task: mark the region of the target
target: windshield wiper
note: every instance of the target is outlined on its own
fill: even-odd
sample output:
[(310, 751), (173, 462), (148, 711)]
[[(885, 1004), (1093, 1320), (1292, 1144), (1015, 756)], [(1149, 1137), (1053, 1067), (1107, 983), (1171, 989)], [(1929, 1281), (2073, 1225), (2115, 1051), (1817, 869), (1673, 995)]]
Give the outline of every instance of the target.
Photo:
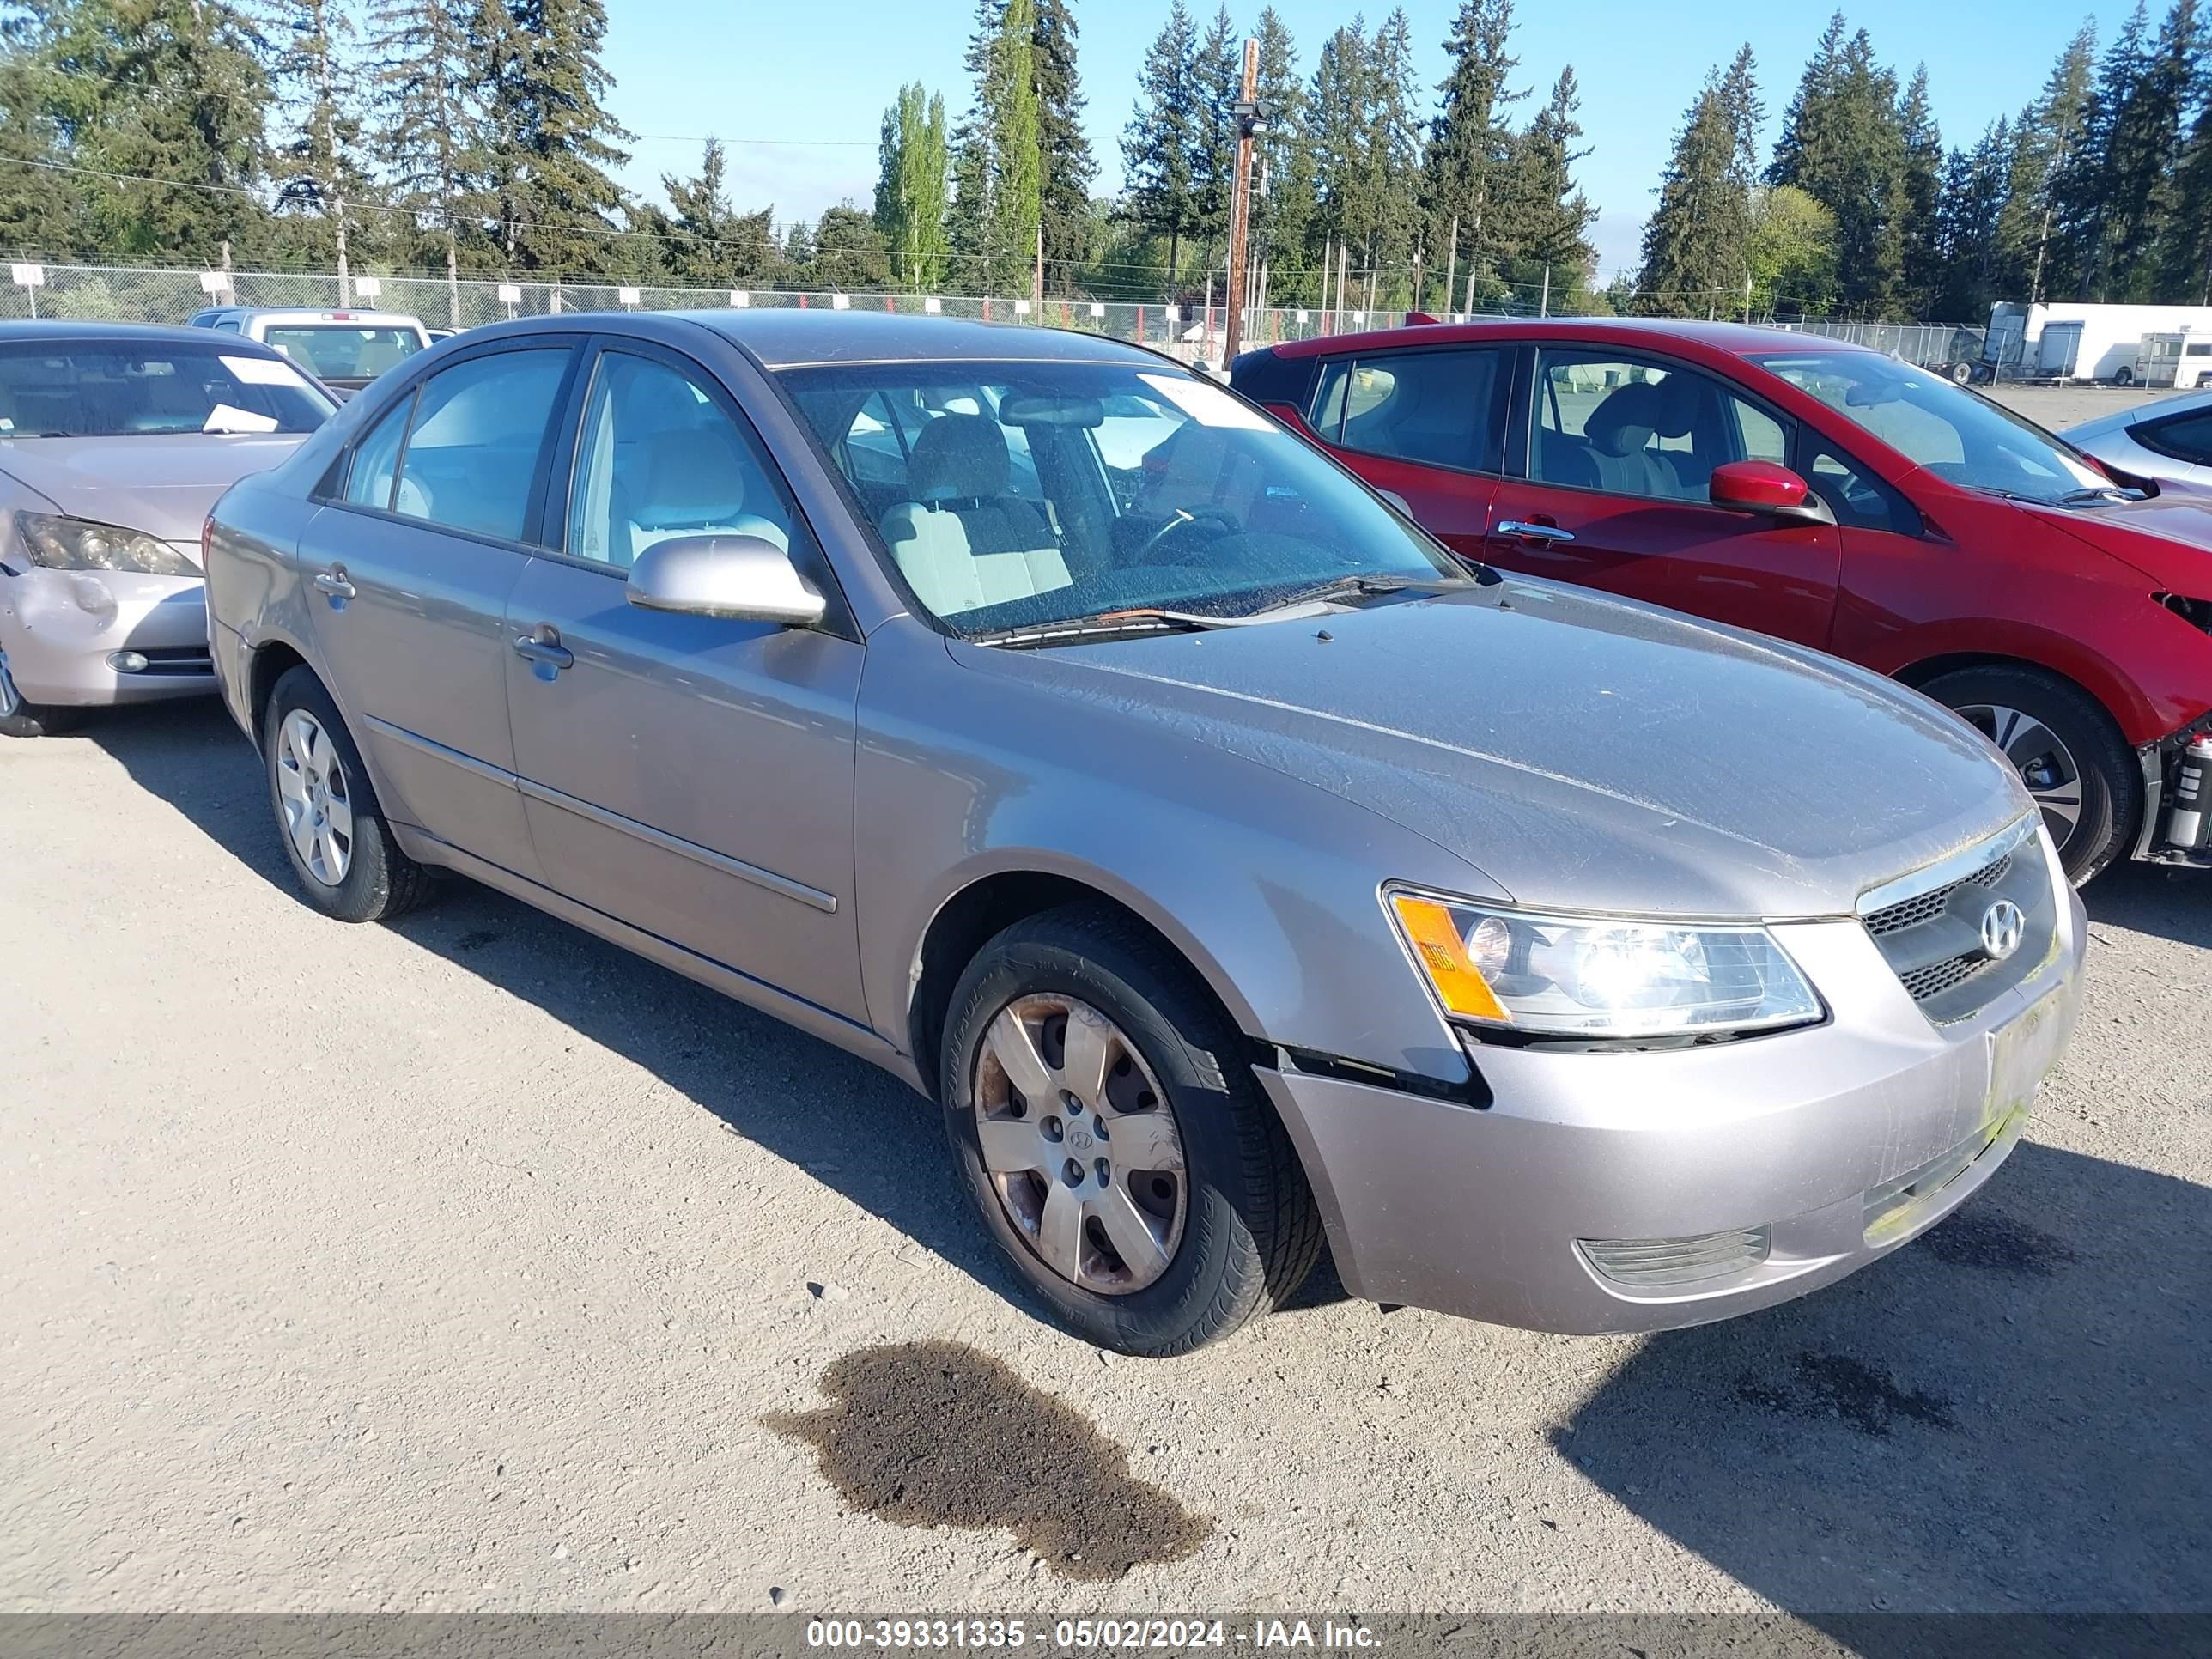
[(1413, 588), (1446, 588), (1458, 586), (1458, 580), (1449, 578), (1419, 580), (1409, 578), (1352, 575), (1340, 577), (1288, 597), (1237, 619), (1244, 623), (1275, 618), (1308, 607), (1355, 599), (1382, 599)]
[(2145, 492), (2113, 483), (2102, 486), (2086, 488), (2069, 492), (2051, 500), (2051, 504), (2056, 506), (2078, 505), (2112, 500), (2136, 501), (2148, 499)]
[(1241, 625), (1248, 619), (1207, 616), (1153, 607), (1142, 607), (1115, 611), (969, 636), (970, 643), (1020, 648), (1042, 647), (1137, 634), (1203, 631)]

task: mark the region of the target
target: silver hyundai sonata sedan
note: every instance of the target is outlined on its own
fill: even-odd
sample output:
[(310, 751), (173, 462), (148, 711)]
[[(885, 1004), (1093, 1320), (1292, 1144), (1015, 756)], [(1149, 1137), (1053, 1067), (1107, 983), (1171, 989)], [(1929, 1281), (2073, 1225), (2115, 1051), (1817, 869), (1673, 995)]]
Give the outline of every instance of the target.
[(333, 400), (275, 351), (253, 342), (141, 325), (46, 321), (0, 324), (0, 736), (35, 737), (62, 727), (82, 709), (213, 693), (198, 560), (200, 531), (213, 501), (237, 478), (281, 460), (336, 407)]
[(562, 316), (490, 328), (380, 380), (283, 465), (230, 491), (210, 525), (210, 597), (223, 696), (265, 758), (273, 818), (308, 902), (345, 921), (388, 916), (425, 896), (431, 867), (467, 874), (879, 1063), (939, 1103), (952, 1150), (946, 1173), (1032, 1291), (1084, 1338), (1130, 1352), (1170, 1355), (1222, 1336), (1294, 1291), (1326, 1241), (1354, 1296), (1559, 1332), (1636, 1332), (1716, 1320), (1807, 1293), (1882, 1256), (1954, 1210), (2004, 1161), (2076, 1016), (2084, 916), (2012, 768), (1974, 732), (1917, 694), (1829, 658), (1650, 608), (1462, 564), (1347, 473), (1236, 395), (1155, 354), (1076, 334), (851, 313)]

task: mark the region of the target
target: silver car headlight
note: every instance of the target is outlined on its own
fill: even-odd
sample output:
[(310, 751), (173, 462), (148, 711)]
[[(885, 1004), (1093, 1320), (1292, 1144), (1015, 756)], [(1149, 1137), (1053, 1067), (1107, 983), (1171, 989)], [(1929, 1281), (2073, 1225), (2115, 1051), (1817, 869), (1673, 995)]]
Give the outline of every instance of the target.
[(172, 577), (198, 577), (204, 574), (196, 562), (160, 540), (131, 529), (74, 518), (18, 510), (15, 519), (21, 540), (31, 562), (52, 569), (121, 571)]
[(1824, 1012), (1818, 996), (1771, 934), (1762, 926), (1549, 915), (1407, 890), (1388, 894), (1389, 906), (1415, 961), (1449, 1015), (1471, 1024), (1535, 1035), (1621, 1038), (1722, 1034), (1772, 1030), (1818, 1020)]

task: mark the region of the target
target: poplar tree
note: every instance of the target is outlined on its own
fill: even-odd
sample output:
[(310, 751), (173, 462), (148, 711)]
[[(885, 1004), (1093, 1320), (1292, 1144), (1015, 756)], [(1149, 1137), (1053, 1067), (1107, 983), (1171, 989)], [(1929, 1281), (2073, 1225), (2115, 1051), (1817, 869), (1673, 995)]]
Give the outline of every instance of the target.
[(875, 221), (888, 253), (896, 282), (920, 292), (942, 286), (947, 266), (946, 213), (949, 157), (945, 105), (941, 94), (933, 96), (918, 82), (902, 88), (897, 102), (884, 112), (881, 143), (881, 174), (876, 193)]
[(1034, 40), (1036, 0), (1006, 0), (996, 49), (994, 82), (1000, 94), (992, 120), (993, 183), (991, 233), (994, 257), (990, 267), (994, 289), (1030, 290), (1029, 278), (1038, 247), (1042, 218), (1042, 180)]

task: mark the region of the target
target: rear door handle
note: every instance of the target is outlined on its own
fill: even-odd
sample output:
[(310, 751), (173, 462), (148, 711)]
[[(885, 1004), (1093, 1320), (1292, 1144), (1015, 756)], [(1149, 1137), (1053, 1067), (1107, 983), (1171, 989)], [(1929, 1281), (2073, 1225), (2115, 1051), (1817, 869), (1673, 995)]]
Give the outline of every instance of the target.
[(1504, 520), (1498, 525), (1497, 531), (1500, 535), (1546, 543), (1572, 543), (1577, 539), (1573, 533), (1554, 525), (1515, 520)]
[[(558, 631), (550, 624), (541, 624), (531, 634), (515, 635), (513, 643), (517, 654), (552, 672), (557, 672), (574, 665), (574, 653), (561, 644)], [(551, 678), (549, 672), (540, 677)]]
[(356, 589), (348, 579), (343, 566), (335, 565), (329, 569), (315, 575), (313, 580), (313, 585), (319, 591), (335, 600), (348, 600), (356, 597)]

